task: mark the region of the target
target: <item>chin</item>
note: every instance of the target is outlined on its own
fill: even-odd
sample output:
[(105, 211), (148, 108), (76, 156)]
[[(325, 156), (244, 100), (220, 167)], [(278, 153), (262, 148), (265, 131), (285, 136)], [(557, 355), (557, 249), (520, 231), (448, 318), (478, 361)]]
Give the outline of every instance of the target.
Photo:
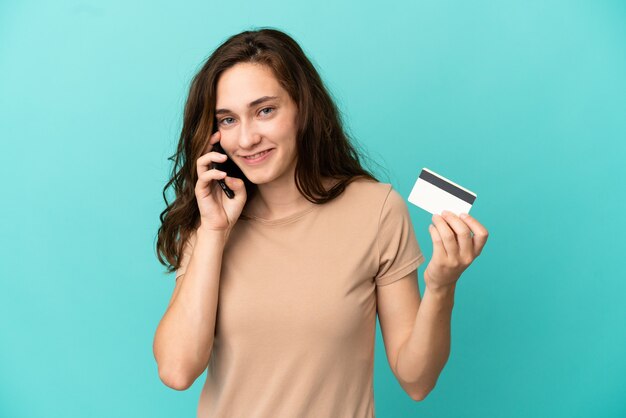
[(254, 184), (257, 185), (268, 183), (274, 179), (271, 178), (266, 178), (268, 177), (262, 174), (250, 175), (244, 173), (249, 181)]

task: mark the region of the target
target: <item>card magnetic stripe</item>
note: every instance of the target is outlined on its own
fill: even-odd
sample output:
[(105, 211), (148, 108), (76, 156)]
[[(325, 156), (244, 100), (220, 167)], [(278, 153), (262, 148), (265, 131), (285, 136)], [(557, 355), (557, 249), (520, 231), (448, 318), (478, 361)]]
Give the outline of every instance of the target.
[(445, 191), (470, 204), (470, 205), (474, 203), (476, 196), (473, 195), (457, 187), (434, 175), (425, 170), (422, 170), (419, 176), (421, 179)]

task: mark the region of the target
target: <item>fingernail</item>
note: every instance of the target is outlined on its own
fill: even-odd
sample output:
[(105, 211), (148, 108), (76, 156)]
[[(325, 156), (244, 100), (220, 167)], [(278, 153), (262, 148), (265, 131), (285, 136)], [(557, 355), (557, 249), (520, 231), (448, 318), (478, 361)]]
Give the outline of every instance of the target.
[(468, 217), (468, 214), (466, 213), (462, 213), (458, 216), (460, 216), (460, 218), (464, 219)]

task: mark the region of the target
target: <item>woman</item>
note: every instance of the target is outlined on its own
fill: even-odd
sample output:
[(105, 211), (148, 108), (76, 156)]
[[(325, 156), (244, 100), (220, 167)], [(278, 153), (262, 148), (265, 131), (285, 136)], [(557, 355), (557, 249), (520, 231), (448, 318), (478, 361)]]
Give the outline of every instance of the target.
[[(235, 34), (215, 50), (191, 83), (173, 177), (177, 199), (164, 211), (157, 247), (176, 272), (176, 284), (169, 306), (156, 331), (153, 348), (161, 380), (169, 387), (184, 391), (209, 367), (198, 406), (198, 417), (374, 417), (372, 382), (376, 316), (378, 312), (389, 364), (405, 391), (415, 400), (423, 399), (433, 387), (448, 357), (451, 312), (455, 285), (461, 273), (481, 251), (488, 232), (469, 215), (464, 221), (454, 215), (434, 216), (431, 231), (435, 255), (425, 270), (426, 293), (421, 301), (417, 281), (417, 267), (425, 260), (416, 239), (404, 199), (387, 183), (381, 183), (360, 165), (359, 157), (342, 128), (339, 113), (315, 69), (296, 42), (283, 32), (268, 28)], [(235, 195), (228, 198), (216, 181), (223, 180)], [(223, 170), (211, 168), (213, 163), (223, 164)], [(224, 152), (215, 151), (218, 141)]]

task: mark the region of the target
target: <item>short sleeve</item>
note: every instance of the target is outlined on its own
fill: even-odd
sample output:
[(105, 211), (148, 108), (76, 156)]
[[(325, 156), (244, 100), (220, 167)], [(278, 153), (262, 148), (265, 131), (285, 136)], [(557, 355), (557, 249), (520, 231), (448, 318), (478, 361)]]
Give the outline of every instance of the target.
[(189, 236), (183, 248), (183, 252), (181, 262), (179, 268), (176, 270), (175, 279), (176, 280), (185, 273), (190, 260), (195, 243), (196, 239), (196, 233), (194, 230)]
[(407, 206), (401, 195), (391, 186), (381, 209), (378, 228), (377, 241), (379, 260), (379, 269), (375, 277), (376, 285), (380, 286), (389, 284), (402, 278), (416, 269), (424, 262), (425, 258), (417, 241)]

